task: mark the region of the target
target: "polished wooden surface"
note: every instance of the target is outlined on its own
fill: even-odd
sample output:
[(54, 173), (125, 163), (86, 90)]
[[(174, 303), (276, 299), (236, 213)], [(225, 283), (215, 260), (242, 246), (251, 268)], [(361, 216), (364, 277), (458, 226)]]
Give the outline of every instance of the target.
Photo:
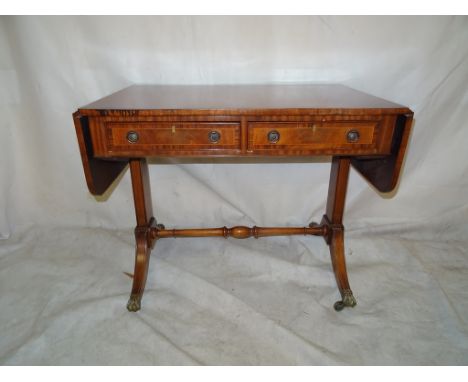
[[(135, 85), (79, 109), (74, 116), (82, 160), (89, 189), (95, 195), (102, 194), (125, 168), (125, 162), (130, 158), (155, 157), (278, 157), (332, 155), (353, 157), (351, 164), (380, 191), (388, 192), (394, 189), (397, 183), (411, 127), (412, 113), (409, 108), (339, 85), (236, 85), (214, 86), (147, 86)], [(351, 132), (357, 132), (359, 138), (355, 141), (347, 139)], [(269, 134), (277, 132), (280, 138), (271, 142)], [(220, 140), (213, 142), (209, 136), (214, 133), (219, 134)], [(128, 134), (136, 134), (138, 141), (129, 141)]]
[(153, 238), (164, 238), (171, 237), (175, 238), (180, 237), (232, 237), (238, 239), (243, 239), (251, 237), (260, 238), (258, 237), (293, 235), (314, 235), (323, 236), (326, 229), (324, 226), (302, 227), (256, 227), (236, 226), (231, 228), (224, 227), (218, 228), (179, 229), (166, 229), (154, 228), (152, 231)]
[(413, 113), (398, 115), (392, 136), (386, 141), (390, 144), (390, 150), (389, 154), (381, 158), (352, 158), (351, 162), (354, 168), (359, 172), (373, 185), (381, 192), (389, 192), (395, 189), (398, 182), (410, 135), (413, 122)]
[(140, 309), (141, 300), (144, 290), (146, 282), (149, 264), (150, 255), (153, 244), (151, 237), (151, 229), (156, 223), (153, 214), (150, 189), (150, 184), (148, 166), (146, 159), (130, 159), (130, 168), (136, 218), (135, 239), (136, 243), (135, 254), (135, 266), (132, 290), (130, 298), (127, 307), (129, 311), (136, 311)]
[(127, 165), (128, 160), (112, 161), (107, 161), (99, 160), (94, 154), (91, 136), (89, 129), (88, 118), (83, 116), (78, 111), (73, 114), (74, 123), (80, 150), (80, 153), (86, 180), (89, 191), (94, 195), (103, 195), (105, 192), (119, 175), (124, 171)]
[[(345, 259), (343, 218), (350, 164), (380, 191), (387, 192), (396, 188), (411, 130), (413, 114), (409, 108), (339, 85), (244, 85), (194, 86), (132, 86), (81, 108), (73, 115), (85, 176), (90, 192), (96, 196), (104, 193), (129, 164), (131, 175), (137, 224), (135, 230), (136, 249), (133, 287), (127, 307), (132, 312), (140, 309), (148, 271), (151, 249), (157, 240), (170, 237), (200, 237), (217, 236), (241, 239), (280, 235), (322, 235), (329, 246), (333, 268), (341, 298), (335, 305), (336, 310), (357, 305), (349, 284)], [(285, 161), (296, 156), (332, 155), (332, 163), (326, 211), (320, 224), (312, 223), (307, 227), (254, 227), (167, 229), (153, 218), (147, 157), (190, 157), (195, 159), (206, 157), (246, 157), (254, 161), (260, 157), (272, 157)]]
[[(112, 122), (107, 124), (107, 151), (113, 156), (128, 153), (134, 153), (138, 151), (142, 151), (149, 155), (165, 151), (204, 150), (214, 150), (233, 149), (240, 150), (240, 123), (204, 122), (174, 122), (170, 123), (164, 122), (146, 122), (128, 123)], [(128, 141), (127, 134), (134, 131), (138, 137), (138, 141), (133, 143)], [(215, 141), (210, 140), (210, 132), (215, 132), (219, 134), (219, 140)]]
[[(350, 121), (332, 122), (329, 121), (325, 122), (257, 122), (249, 123), (249, 147), (252, 151), (259, 150), (277, 150), (281, 148), (288, 150), (305, 150), (309, 149), (313, 150), (356, 149), (375, 148), (378, 124), (378, 121)], [(346, 134), (351, 131), (356, 131), (359, 135), (358, 141), (354, 142), (348, 140)], [(268, 140), (270, 132), (277, 132), (279, 137), (277, 141), (273, 143)]]
[[(181, 116), (175, 112), (169, 119), (155, 116), (149, 117), (117, 117), (113, 116), (95, 117), (85, 117), (89, 122), (89, 129), (93, 144), (94, 157), (99, 158), (184, 156), (193, 157), (207, 156), (232, 157), (277, 156), (350, 155), (355, 156), (383, 154), (387, 156), (390, 152), (391, 137), (395, 127), (396, 115), (349, 115), (345, 116), (327, 115), (317, 116), (308, 114), (276, 118), (271, 115), (228, 116), (220, 117), (207, 116), (195, 118)], [(219, 140), (214, 141), (209, 138), (212, 133), (219, 134)], [(357, 140), (350, 140), (348, 135), (353, 132), (357, 133)], [(272, 142), (269, 136), (273, 133), (278, 134), (278, 139)], [(129, 134), (135, 134), (135, 140), (129, 140)]]
[(180, 86), (172, 85), (133, 85), (78, 109), (85, 115), (96, 115), (101, 111), (122, 110), (132, 110), (134, 114), (145, 114), (144, 111), (150, 111), (177, 110), (181, 112), (185, 110), (198, 113), (207, 111), (240, 112), (257, 112), (266, 109), (274, 110), (319, 109), (326, 109), (335, 113), (349, 113), (356, 109), (372, 109), (376, 112), (408, 113), (409, 109), (403, 106), (353, 89), (346, 86), (335, 84), (280, 84), (276, 85), (187, 85)]
[(332, 262), (333, 269), (342, 300), (335, 304), (335, 309), (340, 310), (345, 306), (355, 306), (356, 302), (350, 287), (348, 279), (345, 259), (344, 242), (344, 233), (343, 218), (350, 166), (350, 158), (345, 158), (333, 157), (332, 164), (326, 209), (326, 213), (323, 218), (322, 224), (328, 227), (325, 238), (329, 246)]

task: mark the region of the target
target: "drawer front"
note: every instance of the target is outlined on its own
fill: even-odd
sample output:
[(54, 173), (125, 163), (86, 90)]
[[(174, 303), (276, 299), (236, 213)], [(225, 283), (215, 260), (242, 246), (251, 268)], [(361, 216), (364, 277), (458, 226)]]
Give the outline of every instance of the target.
[(292, 151), (333, 153), (337, 152), (350, 153), (375, 153), (377, 148), (379, 131), (379, 121), (328, 121), (324, 122), (255, 122), (249, 123), (249, 139), (248, 146), (250, 151)]
[(109, 122), (106, 125), (106, 136), (108, 152), (112, 154), (141, 152), (149, 155), (173, 151), (188, 152), (192, 151), (196, 152), (206, 150), (212, 151), (235, 150), (240, 148), (240, 128), (239, 123), (197, 122), (135, 122), (131, 123)]

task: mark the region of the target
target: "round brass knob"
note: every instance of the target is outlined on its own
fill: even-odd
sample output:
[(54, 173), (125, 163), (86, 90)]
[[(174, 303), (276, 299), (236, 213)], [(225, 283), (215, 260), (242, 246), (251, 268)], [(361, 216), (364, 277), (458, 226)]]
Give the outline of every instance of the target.
[(136, 143), (139, 139), (139, 135), (138, 133), (134, 131), (131, 131), (127, 133), (127, 140), (131, 143)]
[(220, 140), (221, 136), (220, 132), (216, 131), (210, 131), (208, 135), (210, 142), (215, 143), (216, 143)]
[(358, 131), (356, 130), (351, 130), (347, 132), (347, 138), (348, 142), (352, 142), (353, 143), (358, 141), (360, 137), (360, 135)]
[(267, 138), (270, 143), (275, 143), (279, 141), (280, 137), (280, 133), (278, 131), (274, 130), (268, 133)]

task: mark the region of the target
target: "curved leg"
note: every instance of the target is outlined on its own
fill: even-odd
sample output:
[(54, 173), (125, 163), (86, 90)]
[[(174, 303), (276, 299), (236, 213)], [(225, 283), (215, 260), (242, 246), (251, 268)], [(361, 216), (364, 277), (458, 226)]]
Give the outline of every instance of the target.
[(329, 246), (332, 262), (334, 272), (338, 288), (342, 297), (342, 301), (338, 301), (334, 304), (334, 308), (336, 311), (340, 311), (345, 307), (353, 307), (356, 305), (356, 301), (351, 290), (348, 279), (345, 259), (344, 242), (344, 229), (341, 227), (332, 227), (330, 235), (331, 237)]
[(344, 227), (342, 223), (348, 179), (350, 163), (350, 158), (333, 157), (326, 213), (322, 220), (322, 224), (326, 226), (325, 239), (329, 246), (333, 268), (338, 288), (340, 292), (342, 299), (334, 304), (335, 310), (340, 311), (345, 307), (352, 307), (356, 305), (356, 301), (350, 288), (348, 280), (345, 258), (344, 241)]
[(151, 251), (151, 247), (149, 241), (149, 227), (137, 227), (135, 230), (136, 250), (135, 255), (135, 265), (133, 283), (131, 294), (126, 308), (133, 313), (141, 309), (141, 300), (144, 290), (146, 282), (149, 264), (149, 260)]
[(141, 301), (145, 286), (148, 271), (150, 255), (154, 240), (151, 235), (151, 228), (156, 225), (156, 221), (152, 216), (152, 208), (149, 179), (149, 175), (147, 163), (145, 159), (133, 159), (129, 160), (131, 176), (137, 224), (135, 231), (136, 248), (135, 257), (135, 265), (132, 291), (126, 308), (133, 313), (141, 309)]

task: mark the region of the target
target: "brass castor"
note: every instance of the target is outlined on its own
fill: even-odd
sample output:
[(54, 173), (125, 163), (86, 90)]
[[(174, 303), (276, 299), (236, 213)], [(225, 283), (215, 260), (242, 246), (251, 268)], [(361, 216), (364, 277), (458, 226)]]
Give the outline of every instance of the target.
[(334, 303), (333, 308), (334, 306), (335, 311), (339, 311), (343, 310), (345, 306), (343, 302), (344, 301), (338, 301)]
[(127, 304), (127, 310), (131, 312), (136, 312), (140, 310), (141, 306), (141, 296), (135, 295), (131, 295)]
[(344, 309), (346, 307), (354, 307), (357, 303), (353, 295), (351, 290), (346, 290), (344, 291), (343, 292), (343, 300), (335, 302), (334, 307), (335, 311), (340, 311)]

